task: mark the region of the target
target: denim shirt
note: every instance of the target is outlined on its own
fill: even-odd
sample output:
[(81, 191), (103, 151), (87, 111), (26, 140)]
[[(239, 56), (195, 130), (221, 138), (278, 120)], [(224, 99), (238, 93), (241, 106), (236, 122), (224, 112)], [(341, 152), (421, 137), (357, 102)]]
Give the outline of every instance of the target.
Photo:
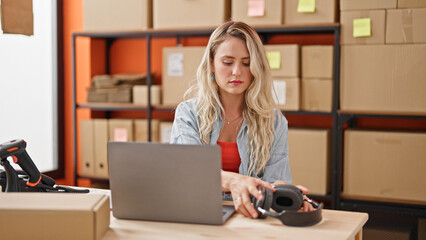
[[(274, 139), (270, 156), (271, 156), (265, 168), (263, 173), (258, 176), (254, 173), (251, 176), (259, 178), (272, 184), (275, 180), (281, 180), (289, 184), (293, 183), (290, 171), (288, 153), (288, 123), (286, 119), (279, 110), (274, 109), (275, 118), (274, 127)], [(199, 133), (199, 130), (196, 113), (197, 109), (197, 99), (195, 98), (180, 103), (176, 110), (171, 135), (170, 144), (202, 144)], [(243, 122), (237, 137), (237, 141), (238, 151), (241, 159), (241, 163), (239, 167), (239, 173), (243, 175), (249, 175), (248, 171), (249, 165), (249, 155), (247, 143), (247, 131), (246, 118)], [(222, 127), (223, 121), (220, 116), (215, 122), (212, 130), (210, 144), (212, 145), (216, 145)]]

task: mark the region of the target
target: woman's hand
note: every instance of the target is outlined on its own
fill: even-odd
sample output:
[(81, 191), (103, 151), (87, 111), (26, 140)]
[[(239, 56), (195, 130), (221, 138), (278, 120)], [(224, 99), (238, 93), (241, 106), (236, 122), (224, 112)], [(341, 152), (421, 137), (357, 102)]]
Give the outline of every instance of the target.
[(260, 179), (255, 178), (238, 174), (233, 172), (221, 171), (222, 189), (223, 192), (230, 191), (231, 193), (236, 211), (242, 214), (247, 217), (256, 218), (258, 217), (257, 211), (255, 209), (252, 202), (251, 203), (250, 195), (253, 195), (256, 199), (261, 200), (263, 199), (263, 195), (259, 192), (258, 188), (262, 186), (274, 192), (276, 191), (271, 184)]

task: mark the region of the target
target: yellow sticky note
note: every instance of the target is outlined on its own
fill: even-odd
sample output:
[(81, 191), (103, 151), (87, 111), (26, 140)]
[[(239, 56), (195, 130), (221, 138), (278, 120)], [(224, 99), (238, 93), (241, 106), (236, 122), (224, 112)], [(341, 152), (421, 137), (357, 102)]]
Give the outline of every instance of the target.
[(279, 51), (268, 51), (266, 53), (269, 63), (271, 69), (280, 69), (281, 64), (280, 62), (281, 58), (280, 53)]
[(371, 36), (371, 19), (369, 18), (360, 18), (358, 19), (353, 19), (353, 37), (357, 38), (358, 37), (366, 37)]
[(261, 17), (265, 15), (265, 4), (264, 0), (249, 0), (248, 3), (248, 14), (246, 14), (250, 17)]
[(315, 11), (315, 0), (300, 0), (298, 1), (297, 12), (302, 13), (314, 13)]

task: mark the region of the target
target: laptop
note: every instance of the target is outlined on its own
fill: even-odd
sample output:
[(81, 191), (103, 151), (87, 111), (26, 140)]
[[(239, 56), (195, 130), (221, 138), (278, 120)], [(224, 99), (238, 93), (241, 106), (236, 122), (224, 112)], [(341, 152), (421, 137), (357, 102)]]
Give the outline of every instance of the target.
[(120, 219), (128, 219), (158, 221), (221, 225), (235, 212), (234, 206), (222, 206), (221, 180), (220, 176), (221, 166), (221, 152), (219, 146), (205, 145), (178, 145), (154, 143), (128, 142), (108, 142), (108, 157), (113, 216)]

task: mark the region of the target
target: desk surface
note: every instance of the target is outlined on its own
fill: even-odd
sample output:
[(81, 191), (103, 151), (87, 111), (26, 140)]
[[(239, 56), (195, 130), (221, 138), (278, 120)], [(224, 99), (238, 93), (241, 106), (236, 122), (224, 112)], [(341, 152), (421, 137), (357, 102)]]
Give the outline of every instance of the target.
[(323, 210), (323, 219), (319, 224), (308, 227), (292, 227), (283, 225), (279, 220), (271, 217), (264, 219), (249, 219), (240, 214), (234, 214), (224, 225), (220, 226), (193, 224), (173, 223), (142, 221), (116, 219), (111, 215), (110, 229), (103, 235), (102, 240), (117, 239), (219, 239), (298, 239), (322, 239), (326, 240), (343, 239), (355, 239), (355, 237), (362, 229), (368, 218), (366, 213), (353, 212), (329, 210)]

